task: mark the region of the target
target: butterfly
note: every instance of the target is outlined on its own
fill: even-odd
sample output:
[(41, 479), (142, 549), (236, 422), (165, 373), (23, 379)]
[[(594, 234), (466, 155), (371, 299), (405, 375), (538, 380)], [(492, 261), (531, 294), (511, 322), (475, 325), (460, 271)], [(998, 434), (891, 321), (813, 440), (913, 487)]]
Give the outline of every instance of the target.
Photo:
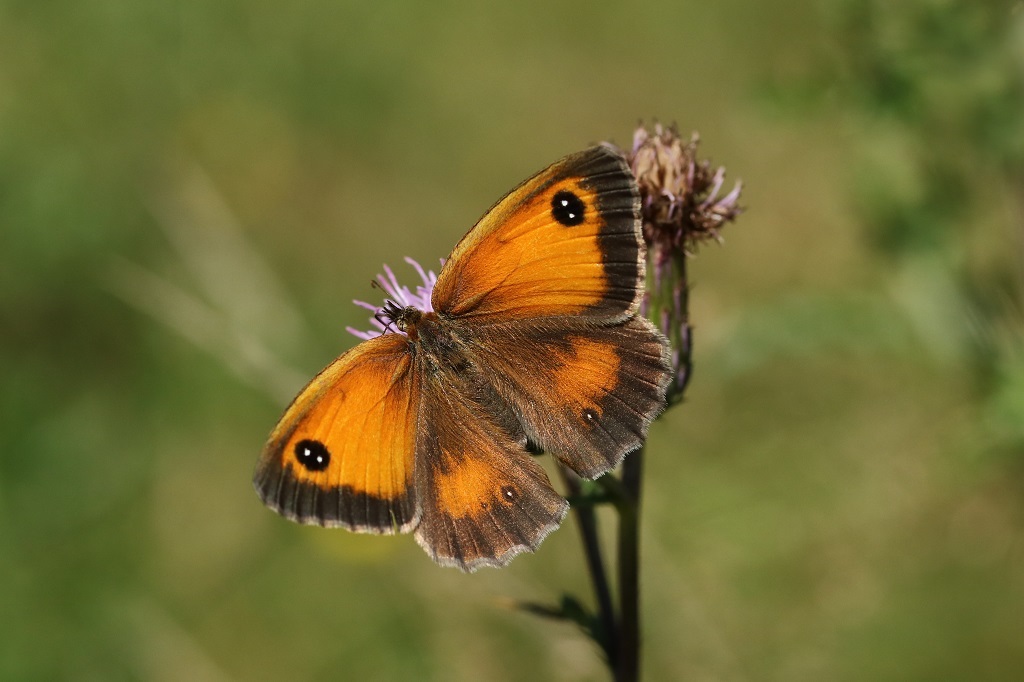
[(377, 316), (388, 332), (364, 341), (334, 360), (299, 393), (273, 430), (258, 462), (253, 483), (264, 504), (295, 522), (380, 534), (415, 532), (415, 538), (436, 563), (472, 571), (482, 566), (503, 566), (521, 552), (534, 550), (563, 519), (569, 506), (532, 455), (545, 450), (582, 477), (595, 478), (607, 472), (644, 442), (651, 422), (664, 409), (670, 374), (668, 341), (638, 310), (643, 296), (646, 265), (637, 185), (626, 159), (610, 146), (597, 146), (563, 158), (519, 185), (496, 203), (457, 244), (437, 276), (427, 311), (388, 300)]

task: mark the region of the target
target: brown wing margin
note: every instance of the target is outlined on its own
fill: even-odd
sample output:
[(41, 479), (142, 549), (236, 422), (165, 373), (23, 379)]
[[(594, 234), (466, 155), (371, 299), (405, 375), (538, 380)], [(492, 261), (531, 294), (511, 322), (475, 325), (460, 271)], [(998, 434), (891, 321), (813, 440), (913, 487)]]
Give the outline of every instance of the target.
[(512, 414), (500, 412), (499, 401), (480, 398), (487, 393), (483, 384), (470, 385), (460, 379), (457, 384), (440, 386), (435, 379), (426, 381), (417, 450), (417, 487), (420, 491), (423, 513), (415, 538), (436, 563), (471, 572), (482, 566), (502, 567), (519, 553), (535, 550), (544, 538), (561, 523), (569, 504), (553, 489), (545, 472), (524, 449), (525, 439), (513, 432), (516, 423)]
[(472, 318), (478, 324), (561, 315), (584, 316), (604, 323), (622, 321), (635, 313), (643, 290), (644, 252), (639, 216), (639, 197), (634, 177), (622, 155), (610, 147), (599, 146), (568, 156), (526, 181), (495, 204), (457, 245), (440, 273), (433, 295), (433, 306), (442, 316)]
[(359, 532), (379, 533), (409, 532), (419, 521), (419, 509), (414, 488), (415, 427), (419, 408), (419, 378), (404, 335), (388, 334), (363, 342), (328, 366), (296, 397), (269, 438), (254, 475), (254, 486), (267, 507), (298, 523), (345, 528)]

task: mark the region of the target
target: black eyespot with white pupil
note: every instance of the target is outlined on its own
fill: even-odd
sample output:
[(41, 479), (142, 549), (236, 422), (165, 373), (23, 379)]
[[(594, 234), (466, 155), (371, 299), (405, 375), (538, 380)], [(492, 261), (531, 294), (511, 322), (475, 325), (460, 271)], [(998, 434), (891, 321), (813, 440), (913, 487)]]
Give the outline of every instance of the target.
[(552, 199), (552, 214), (556, 221), (565, 226), (575, 226), (584, 222), (585, 216), (585, 205), (582, 199), (572, 192), (563, 190), (556, 193)]
[(500, 491), (501, 497), (504, 502), (509, 503), (515, 502), (518, 497), (518, 493), (513, 486), (506, 485), (501, 487)]
[(296, 458), (300, 464), (308, 470), (314, 472), (322, 471), (328, 467), (331, 457), (329, 452), (324, 444), (315, 440), (304, 439), (296, 443), (294, 450)]

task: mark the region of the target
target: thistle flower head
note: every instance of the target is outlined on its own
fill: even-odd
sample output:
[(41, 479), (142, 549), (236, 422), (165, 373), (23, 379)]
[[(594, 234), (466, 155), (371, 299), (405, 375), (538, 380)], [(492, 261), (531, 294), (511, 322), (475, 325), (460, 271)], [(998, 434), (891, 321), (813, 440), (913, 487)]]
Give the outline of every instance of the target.
[(367, 331), (358, 330), (352, 327), (347, 327), (347, 331), (360, 339), (367, 340), (383, 334), (394, 333), (405, 333), (390, 323), (391, 312), (396, 306), (400, 308), (413, 307), (424, 312), (432, 312), (431, 295), (438, 276), (432, 271), (427, 271), (414, 259), (407, 257), (403, 259), (416, 270), (422, 283), (414, 286), (413, 288), (400, 284), (394, 273), (388, 265), (383, 265), (384, 273), (377, 275), (374, 285), (383, 290), (387, 297), (382, 305), (378, 306), (359, 300), (352, 301), (358, 306), (367, 309), (373, 313), (369, 320), (374, 329)]
[(720, 242), (722, 226), (736, 218), (742, 210), (738, 203), (743, 184), (738, 181), (730, 192), (721, 196), (725, 175), (724, 167), (713, 168), (709, 160), (697, 160), (699, 137), (695, 132), (685, 143), (676, 128), (655, 124), (652, 132), (642, 125), (636, 129), (628, 157), (639, 187), (644, 239), (648, 248), (648, 281), (642, 312), (660, 328), (672, 343), (675, 380), (669, 391), (670, 401), (679, 399), (689, 378), (692, 331), (688, 321), (688, 288), (686, 262), (699, 243), (712, 239)]
[(720, 196), (725, 176), (725, 167), (712, 168), (710, 161), (697, 159), (699, 136), (694, 132), (686, 143), (675, 128), (655, 124), (653, 133), (640, 125), (634, 134), (630, 160), (641, 193), (644, 237), (650, 248), (663, 259), (671, 257), (673, 253), (686, 252), (701, 242), (710, 239), (720, 240), (720, 228), (727, 222), (733, 221), (742, 210), (737, 203), (743, 185), (739, 181), (727, 195)]

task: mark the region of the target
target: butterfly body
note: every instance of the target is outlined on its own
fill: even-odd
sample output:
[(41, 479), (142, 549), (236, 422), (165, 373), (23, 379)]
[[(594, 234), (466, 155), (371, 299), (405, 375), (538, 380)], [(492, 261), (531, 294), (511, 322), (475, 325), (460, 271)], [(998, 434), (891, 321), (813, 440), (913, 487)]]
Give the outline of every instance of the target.
[(492, 207), (456, 247), (439, 275), (431, 297), (431, 311), (388, 301), (377, 316), (388, 333), (365, 341), (335, 360), (299, 394), (272, 433), (256, 471), (255, 485), (265, 504), (294, 521), (375, 533), (416, 532), (417, 540), (436, 562), (466, 569), (503, 565), (519, 552), (532, 550), (560, 523), (569, 507), (530, 452), (545, 450), (582, 476), (593, 478), (608, 471), (644, 441), (649, 424), (663, 408), (670, 374), (667, 341), (637, 311), (643, 290), (644, 258), (636, 184), (623, 158), (609, 148), (595, 147), (562, 160), (525, 182)]

